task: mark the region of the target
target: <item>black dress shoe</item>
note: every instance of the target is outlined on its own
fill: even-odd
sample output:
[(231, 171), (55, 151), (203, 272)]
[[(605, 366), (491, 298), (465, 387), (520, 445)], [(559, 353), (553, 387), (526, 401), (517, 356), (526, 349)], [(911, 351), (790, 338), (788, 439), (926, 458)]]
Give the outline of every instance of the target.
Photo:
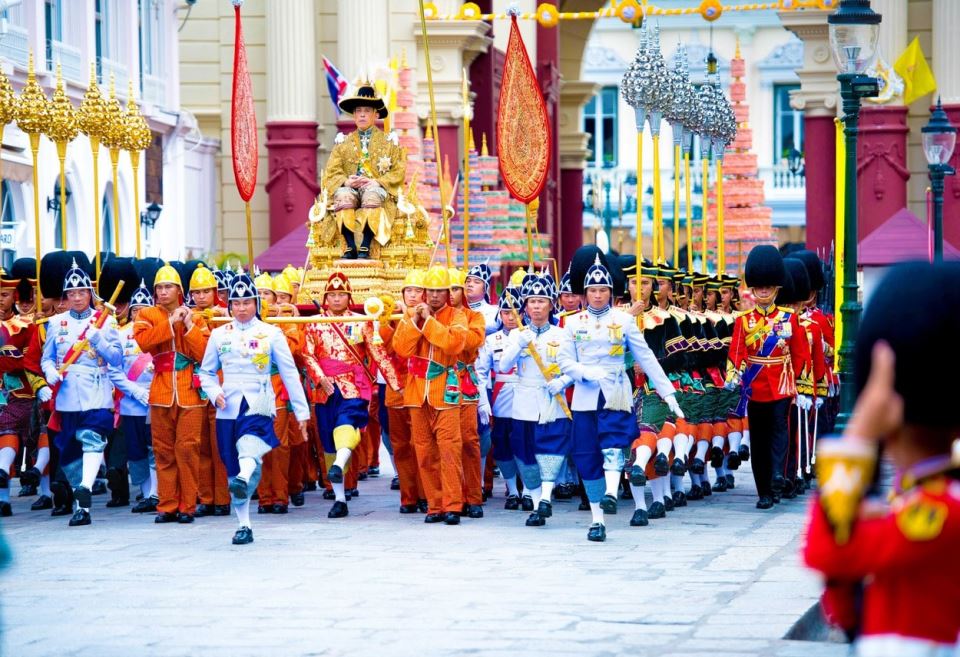
[(332, 500), (336, 499), (336, 497), (335, 493), (332, 489), (330, 490), (324, 490), (323, 494), (322, 496), (324, 500)]
[(545, 526), (546, 522), (545, 518), (537, 512), (532, 512), (529, 516), (525, 522), (525, 525), (529, 527), (534, 527)]
[(796, 499), (796, 490), (793, 481), (787, 480), (784, 485), (781, 495), (783, 499)]
[(633, 465), (630, 470), (629, 477), (630, 483), (635, 486), (643, 486), (646, 484), (647, 480), (644, 469), (637, 465)]
[(454, 512), (446, 512), (443, 516), (443, 520), (444, 524), (449, 525), (456, 525), (460, 524), (460, 515)]
[(25, 470), (20, 473), (20, 482), (21, 486), (26, 486), (30, 485), (35, 486), (39, 485), (42, 475), (39, 469), (32, 467)]
[(399, 510), (400, 514), (413, 514), (418, 512), (418, 507), (416, 503), (412, 504), (400, 505)]
[(558, 500), (562, 500), (566, 501), (572, 498), (574, 492), (572, 489), (572, 487), (566, 484), (562, 484), (557, 486), (554, 492), (554, 497)]
[[(17, 497), (30, 497), (38, 494), (38, 486), (31, 484), (22, 484), (20, 489), (18, 492)], [(22, 481), (22, 475), (21, 477), (21, 483)]]
[(359, 497), (360, 493), (358, 488), (352, 488), (344, 490), (347, 496), (349, 500), (351, 498)]
[(648, 519), (661, 519), (666, 517), (665, 505), (658, 501), (654, 501), (651, 505), (648, 511)]
[(704, 479), (701, 483), (701, 487), (702, 493), (704, 497), (708, 497), (712, 495), (712, 488), (710, 482)]
[(344, 479), (343, 471), (341, 467), (335, 464), (328, 469), (327, 478), (330, 483), (343, 483)]
[(198, 517), (204, 517), (213, 515), (213, 505), (209, 504), (198, 504), (195, 511), (195, 515)]
[(131, 513), (152, 513), (157, 511), (158, 498), (152, 496), (139, 500), (131, 509)]
[(429, 524), (440, 523), (444, 521), (444, 514), (440, 513), (428, 513), (424, 518), (424, 523)]
[(679, 458), (675, 458), (671, 466), (670, 470), (671, 474), (679, 476), (683, 476), (686, 472), (687, 468), (683, 461)]
[(617, 500), (613, 495), (605, 494), (600, 501), (600, 506), (604, 513), (612, 515), (617, 513)]
[(226, 505), (215, 505), (212, 515), (217, 517), (228, 516), (230, 515), (230, 505), (228, 504)]
[(510, 495), (505, 499), (504, 510), (519, 510), (520, 506), (520, 501), (518, 496), (514, 495)]
[(180, 512), (177, 515), (177, 522), (180, 524), (190, 524), (194, 522), (194, 515), (189, 513)]
[(428, 512), (429, 506), (427, 500), (418, 500), (417, 505), (418, 512), (426, 514)]
[(94, 483), (91, 489), (91, 495), (100, 495), (107, 494), (108, 490), (105, 482), (99, 479), (97, 479)]
[[(485, 502), (489, 500), (492, 496), (492, 491), (490, 490), (483, 490), (482, 493), (482, 501)], [(399, 485), (398, 488), (399, 490)]]
[(690, 468), (689, 467), (691, 473), (700, 475), (704, 474), (705, 469), (705, 465), (703, 460), (698, 458), (694, 458), (691, 463)]
[(90, 514), (86, 509), (78, 508), (74, 513), (68, 523), (68, 525), (72, 527), (90, 525), (92, 521)]
[(727, 486), (726, 479), (722, 476), (718, 476), (717, 481), (713, 484), (712, 489), (713, 492), (721, 493), (727, 491)]
[(795, 491), (796, 495), (800, 496), (804, 495), (807, 489), (807, 483), (802, 479), (797, 480), (795, 484)]
[(601, 523), (593, 523), (588, 530), (587, 538), (589, 541), (596, 542), (603, 542), (606, 538), (605, 526)]
[(669, 472), (669, 464), (666, 453), (658, 453), (654, 462), (654, 471), (659, 476), (666, 476)]
[(727, 467), (731, 470), (738, 470), (741, 463), (741, 459), (738, 452), (730, 451), (727, 456)]
[(290, 496), (291, 504), (296, 507), (300, 507), (304, 505), (305, 499), (303, 492), (295, 493)]
[(640, 527), (649, 525), (648, 511), (644, 509), (636, 509), (630, 521), (630, 526)]
[(786, 484), (786, 480), (783, 476), (779, 474), (774, 474), (771, 480), (771, 488), (772, 492), (776, 495), (781, 493), (785, 488)]
[(35, 511), (42, 510), (51, 509), (53, 505), (52, 497), (45, 495), (41, 495), (31, 506), (31, 511)]
[(741, 445), (738, 450), (738, 454), (741, 462), (749, 461), (750, 457), (750, 449), (748, 445)]
[(154, 520), (155, 524), (160, 524), (173, 523), (177, 522), (178, 518), (178, 514), (175, 512), (168, 512), (164, 513), (158, 513)]
[(358, 481), (365, 481), (368, 477), (368, 473), (366, 472), (360, 471), (362, 472), (359, 472), (357, 477)]
[(760, 496), (756, 505), (756, 509), (766, 510), (771, 509), (774, 505), (772, 498), (768, 496)]
[(304, 492), (315, 492), (317, 489), (317, 481), (307, 481), (304, 485)]
[(779, 504), (781, 501), (781, 497), (780, 495), (775, 493), (771, 496), (774, 504)]
[(541, 500), (538, 505), (537, 513), (544, 518), (548, 518), (552, 517), (552, 505), (549, 501)]
[(353, 260), (357, 259), (357, 252), (356, 248), (347, 248), (342, 255), (342, 259), (349, 260)]
[(113, 498), (105, 504), (105, 507), (110, 508), (117, 508), (129, 506), (130, 502), (128, 498)]
[(341, 501), (336, 501), (328, 513), (328, 517), (333, 519), (338, 518), (342, 518), (348, 516), (348, 507), (346, 503)]
[(735, 479), (734, 475), (730, 474), (726, 474), (724, 478), (725, 478), (728, 490), (731, 490), (735, 488)]
[(400, 489), (399, 477), (395, 476), (391, 481), (390, 488), (390, 490), (395, 491), (401, 490)]
[(232, 539), (232, 544), (237, 545), (242, 545), (252, 543), (254, 540), (252, 529), (248, 527), (242, 527), (236, 531)]
[(374, 478), (379, 477), (380, 473), (380, 469), (376, 466), (371, 466), (373, 467), (369, 467), (367, 473), (369, 477)]
[(709, 457), (711, 466), (715, 468), (720, 468), (723, 464), (724, 458), (723, 449), (717, 446), (713, 446), (710, 448)]
[(589, 511), (592, 509), (588, 500), (582, 499), (578, 507), (579, 512), (580, 511)]
[(698, 501), (703, 499), (703, 494), (702, 490), (700, 486), (694, 483), (691, 488), (687, 495), (687, 499), (691, 501)]
[(0, 517), (12, 517), (12, 505), (8, 502), (0, 502)]
[(78, 486), (73, 491), (74, 500), (76, 501), (79, 507), (89, 509), (92, 504), (92, 494), (90, 490), (83, 486)]
[(686, 494), (682, 491), (677, 491), (673, 493), (672, 497), (675, 507), (687, 507), (687, 499)]
[(62, 504), (54, 507), (51, 511), (51, 516), (63, 516), (72, 514), (72, 510), (71, 506), (66, 504)]
[(484, 513), (482, 505), (467, 505), (467, 509), (465, 514), (468, 518), (473, 519), (480, 519), (484, 517)]
[(258, 505), (257, 514), (272, 514), (273, 512), (272, 505)]
[(229, 492), (235, 497), (239, 499), (244, 500), (249, 497), (247, 480), (239, 476), (235, 476), (230, 480), (228, 487)]
[(672, 495), (665, 495), (664, 500), (664, 505), (665, 511), (670, 512), (674, 511), (676, 507), (673, 499)]
[(288, 505), (280, 503), (274, 503), (272, 506), (272, 513), (275, 514), (280, 514), (280, 515), (288, 513)]
[(529, 512), (533, 511), (534, 507), (532, 496), (524, 495), (521, 500), (521, 507), (523, 511)]
[(632, 501), (634, 499), (631, 488), (627, 483), (621, 483), (618, 492), (618, 499), (628, 500)]

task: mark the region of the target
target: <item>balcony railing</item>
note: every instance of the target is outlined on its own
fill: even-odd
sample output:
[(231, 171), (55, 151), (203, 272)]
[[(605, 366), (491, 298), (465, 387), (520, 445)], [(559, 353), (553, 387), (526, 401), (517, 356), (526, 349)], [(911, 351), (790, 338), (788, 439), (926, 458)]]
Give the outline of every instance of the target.
[(168, 104), (166, 102), (167, 88), (166, 81), (160, 77), (147, 74), (142, 74), (142, 95), (144, 102), (160, 107), (164, 107)]
[(114, 74), (117, 95), (125, 97), (127, 93), (128, 77), (127, 67), (119, 62), (106, 58), (100, 58), (100, 84), (104, 86), (104, 93), (107, 93), (106, 84), (108, 86), (111, 74)]
[(82, 69), (81, 49), (61, 41), (53, 40), (48, 43), (48, 64), (51, 70), (55, 70), (57, 63), (61, 64), (63, 75), (65, 79), (77, 82), (86, 82), (86, 78)]
[(29, 49), (30, 51), (27, 29), (20, 25), (9, 23), (7, 32), (0, 40), (0, 55), (8, 59), (15, 64), (25, 67), (27, 65)]

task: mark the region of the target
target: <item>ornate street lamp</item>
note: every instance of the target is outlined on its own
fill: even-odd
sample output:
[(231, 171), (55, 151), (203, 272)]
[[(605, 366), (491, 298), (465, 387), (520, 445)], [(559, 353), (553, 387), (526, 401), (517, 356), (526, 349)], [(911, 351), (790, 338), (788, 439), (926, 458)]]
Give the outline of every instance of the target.
[(928, 163), (933, 199), (934, 260), (940, 263), (943, 259), (943, 208), (944, 176), (953, 175), (957, 172), (948, 163), (953, 153), (957, 135), (957, 128), (950, 123), (938, 96), (937, 105), (926, 126), (921, 129), (923, 150)]
[(140, 218), (140, 223), (148, 229), (153, 229), (160, 216), (163, 207), (155, 202), (151, 202), (144, 211), (141, 211)]
[(858, 245), (857, 214), (857, 169), (856, 162), (859, 112), (863, 98), (879, 95), (879, 81), (864, 74), (876, 56), (881, 16), (871, 9), (869, 0), (841, 0), (838, 10), (828, 17), (829, 33), (833, 56), (840, 72), (837, 77), (840, 82), (846, 150), (845, 177), (843, 302), (840, 308), (842, 316), (842, 342), (839, 350), (841, 387), (840, 411), (836, 423), (838, 431), (842, 431), (849, 419), (856, 399), (854, 375), (854, 345), (858, 330), (862, 307), (859, 301), (857, 253)]

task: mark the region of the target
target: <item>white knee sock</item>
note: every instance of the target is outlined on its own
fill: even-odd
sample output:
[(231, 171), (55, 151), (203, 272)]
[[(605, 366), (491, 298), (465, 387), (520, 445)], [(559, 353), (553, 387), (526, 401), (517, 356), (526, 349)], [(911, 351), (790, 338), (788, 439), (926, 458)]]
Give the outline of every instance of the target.
[(151, 467), (149, 471), (149, 493), (148, 493), (150, 497), (158, 497), (158, 484), (156, 471), (155, 467)]
[(635, 451), (635, 465), (639, 466), (642, 469), (644, 469), (652, 456), (652, 451), (649, 446), (641, 445)]
[(543, 481), (541, 485), (541, 491), (540, 500), (545, 501), (549, 503), (551, 502), (552, 492), (556, 483), (552, 481)]
[(657, 441), (657, 448), (658, 454), (668, 455), (673, 445), (672, 439), (668, 438), (659, 438)]
[(50, 488), (50, 480), (49, 475), (42, 475), (40, 482), (40, 491), (41, 495), (45, 495), (52, 498), (52, 492)]
[(742, 434), (739, 432), (731, 432), (728, 436), (728, 440), (731, 452), (736, 452), (739, 448), (742, 438)]
[(38, 452), (35, 465), (36, 469), (42, 473), (49, 463), (50, 457), (50, 451), (49, 447), (40, 447)]
[(686, 455), (689, 451), (689, 437), (684, 434), (677, 434), (673, 440), (675, 455), (676, 458), (683, 460)]
[(590, 502), (590, 508), (592, 515), (592, 519), (593, 523), (604, 524), (604, 516), (603, 511), (598, 503)]
[(670, 474), (670, 484), (672, 491), (677, 492), (681, 492), (684, 490), (683, 481), (683, 477), (681, 476)]
[(337, 448), (334, 464), (338, 466), (342, 469), (345, 469), (350, 459), (352, 454), (352, 450), (348, 448)]
[(255, 459), (251, 457), (241, 457), (238, 459), (239, 467), (239, 471), (238, 476), (248, 482), (250, 481), (257, 467), (257, 463)]
[(538, 505), (542, 495), (542, 486), (530, 489), (525, 490), (525, 494), (531, 497), (533, 501), (535, 509), (537, 505)]
[(664, 501), (664, 483), (666, 482), (666, 478), (660, 477), (651, 481), (650, 485), (653, 501), (663, 503)]
[(342, 481), (341, 483), (331, 483), (332, 488), (335, 494), (335, 500), (346, 503), (345, 485)]
[(647, 508), (645, 498), (645, 486), (637, 486), (633, 484), (630, 484), (630, 488), (634, 499), (636, 509), (641, 509), (646, 510)]
[(698, 441), (696, 444), (696, 458), (703, 460), (705, 459), (709, 445), (708, 441)]
[(621, 474), (619, 470), (604, 470), (604, 476), (606, 484), (606, 494), (614, 497), (614, 498), (618, 497), (620, 478), (621, 478)]
[(745, 444), (749, 447), (751, 446), (750, 433), (750, 429), (745, 429), (742, 433), (742, 439), (741, 444)]
[(505, 479), (505, 484), (508, 491), (508, 495), (515, 496), (519, 496), (519, 492), (515, 478), (509, 477)]
[(249, 498), (241, 503), (234, 502), (234, 508), (238, 521), (238, 527), (250, 527), (249, 511), (250, 505)]
[(141, 494), (145, 499), (150, 497), (151, 482), (149, 477), (140, 483), (140, 490)]
[(0, 468), (7, 472), (9, 475), (12, 464), (16, 457), (16, 450), (10, 447), (5, 447), (0, 450)]
[(82, 456), (82, 476), (80, 485), (91, 491), (97, 478), (103, 459), (103, 454), (96, 452), (85, 452)]
[(714, 436), (711, 441), (713, 447), (717, 447), (721, 449), (723, 448), (724, 440), (724, 436)]

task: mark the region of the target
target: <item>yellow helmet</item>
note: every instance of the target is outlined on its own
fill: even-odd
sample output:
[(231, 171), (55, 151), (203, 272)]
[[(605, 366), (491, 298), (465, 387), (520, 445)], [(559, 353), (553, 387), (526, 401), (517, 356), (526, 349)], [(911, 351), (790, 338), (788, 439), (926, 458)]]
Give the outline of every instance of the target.
[(450, 286), (450, 282), (448, 270), (442, 266), (436, 265), (428, 269), (424, 276), (423, 287), (428, 290), (448, 290)]
[(465, 287), (466, 273), (455, 268), (449, 268), (448, 273), (450, 281), (450, 288), (457, 287), (461, 288)]
[(285, 275), (279, 275), (273, 279), (273, 291), (278, 294), (282, 294), (293, 295), (292, 284), (289, 278)]
[(282, 275), (288, 279), (291, 283), (299, 282), (300, 278), (298, 270), (289, 263), (282, 271)]
[(526, 274), (525, 269), (521, 267), (514, 272), (513, 273), (510, 278), (510, 286), (515, 287), (519, 289), (522, 285), (523, 280)]
[(274, 281), (268, 272), (263, 272), (255, 277), (254, 284), (257, 290), (265, 290), (274, 291)]
[(212, 271), (206, 268), (203, 264), (199, 264), (194, 271), (191, 276), (188, 289), (193, 290), (216, 289), (218, 285), (217, 281)]
[(169, 264), (165, 264), (157, 270), (154, 281), (154, 287), (160, 284), (173, 284), (183, 289), (181, 279), (179, 274), (175, 268)]
[(410, 269), (407, 273), (404, 279), (401, 290), (411, 287), (418, 288), (424, 288), (425, 271), (421, 269)]

